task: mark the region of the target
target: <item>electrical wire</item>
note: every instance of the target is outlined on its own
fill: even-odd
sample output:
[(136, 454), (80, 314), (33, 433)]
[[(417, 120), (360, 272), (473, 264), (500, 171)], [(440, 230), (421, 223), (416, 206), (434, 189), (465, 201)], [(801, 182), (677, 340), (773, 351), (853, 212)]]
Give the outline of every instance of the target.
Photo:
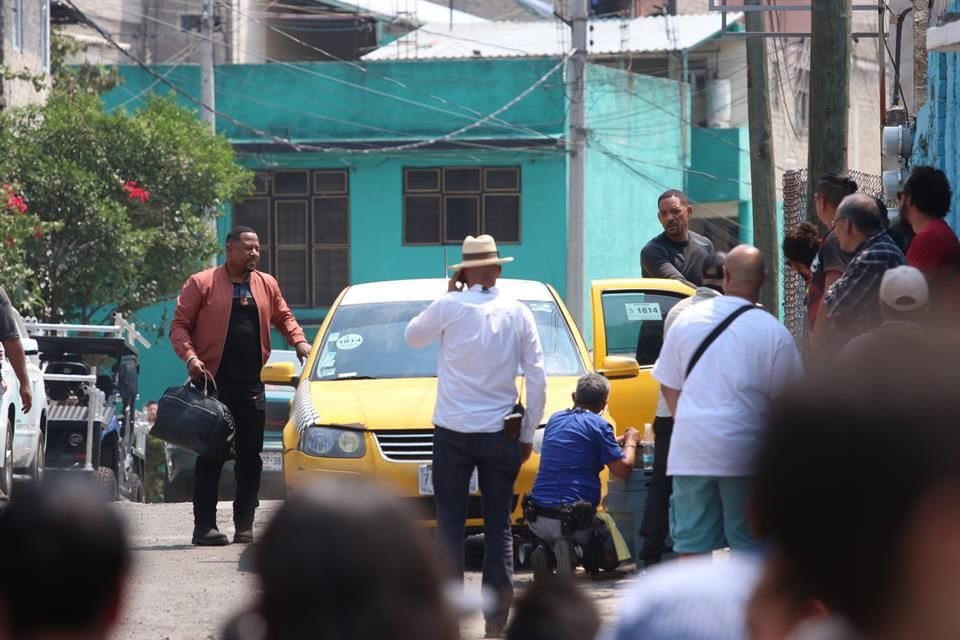
[[(430, 105), (358, 84), (319, 72), (315, 69), (297, 65), (263, 55), (266, 61), (309, 75), (322, 78), (336, 84), (341, 84), (360, 91), (369, 93), (443, 114), (450, 115), (467, 120), (475, 121), (475, 118), (458, 112)], [(179, 30), (177, 25), (137, 12), (130, 12), (150, 21)], [(523, 131), (521, 127), (500, 121), (493, 123), (498, 126), (512, 130)], [(190, 36), (217, 43), (216, 39), (208, 37), (202, 34), (193, 32), (187, 32)], [(103, 15), (97, 18), (104, 19)], [(249, 53), (249, 49), (244, 49)]]
[(124, 49), (113, 39), (111, 35), (91, 20), (70, 0), (63, 0), (70, 6), (93, 28), (113, 46), (122, 52), (146, 72), (190, 101), (239, 127), (252, 132), (275, 143), (285, 145), (299, 151), (337, 152), (347, 154), (368, 154), (372, 153), (406, 151), (434, 145), (441, 142), (450, 141), (455, 137), (481, 126), (510, 108), (525, 98), (563, 66), (572, 54), (571, 51), (544, 75), (524, 91), (492, 113), (473, 122), (441, 136), (406, 144), (389, 146), (372, 149), (358, 149), (297, 143), (286, 138), (272, 134), (211, 108), (159, 74), (138, 58)]
[[(165, 80), (177, 70), (195, 49), (194, 43), (188, 43), (185, 47), (171, 57), (167, 63), (174, 65), (161, 75)], [(152, 92), (161, 81), (160, 79), (155, 79), (152, 83), (140, 91), (119, 103), (112, 106), (105, 111), (108, 113), (124, 107), (129, 104), (139, 99), (148, 93)], [(122, 83), (118, 88), (123, 88)]]

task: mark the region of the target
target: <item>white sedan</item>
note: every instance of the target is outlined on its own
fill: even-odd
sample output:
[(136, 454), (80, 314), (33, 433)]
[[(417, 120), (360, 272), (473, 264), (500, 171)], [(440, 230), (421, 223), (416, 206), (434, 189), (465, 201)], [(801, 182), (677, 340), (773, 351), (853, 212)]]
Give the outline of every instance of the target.
[(12, 493), (15, 473), (17, 481), (42, 482), (45, 453), (45, 429), (47, 402), (42, 370), (40, 364), (37, 342), (28, 335), (21, 316), (14, 310), (19, 335), (26, 357), (27, 372), (32, 392), (32, 408), (27, 414), (23, 413), (19, 389), (19, 382), (7, 358), (3, 358), (1, 370), (3, 392), (0, 401), (0, 414), (3, 418), (0, 430), (0, 493), (9, 499)]

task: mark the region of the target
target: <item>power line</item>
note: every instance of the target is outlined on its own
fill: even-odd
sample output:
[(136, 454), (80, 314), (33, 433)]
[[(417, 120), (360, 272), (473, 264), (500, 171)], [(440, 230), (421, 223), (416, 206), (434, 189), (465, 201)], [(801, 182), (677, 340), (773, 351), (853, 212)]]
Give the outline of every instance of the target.
[[(336, 84), (341, 84), (360, 91), (369, 93), (436, 112), (468, 120), (475, 120), (475, 118), (453, 111), (420, 102), (358, 84), (319, 72), (314, 69), (301, 66), (267, 56), (261, 55), (265, 60), (295, 71), (327, 80)], [(139, 12), (130, 12), (150, 21), (175, 29), (179, 31), (179, 26)], [(525, 131), (522, 127), (501, 121), (493, 123), (501, 127), (518, 131)], [(216, 40), (194, 32), (187, 32), (190, 36), (205, 40), (217, 42)], [(537, 133), (542, 136), (549, 137), (545, 134)], [(104, 19), (103, 15), (97, 17)], [(244, 50), (249, 52), (249, 48)]]
[[(167, 78), (174, 73), (174, 72), (193, 51), (195, 47), (194, 43), (189, 43), (179, 52), (171, 57), (169, 62), (173, 63), (172, 67), (162, 74), (163, 78)], [(149, 85), (140, 91), (121, 102), (112, 106), (106, 110), (108, 113), (118, 109), (124, 107), (128, 104), (137, 100), (154, 89), (161, 82), (158, 78)], [(120, 85), (121, 89), (124, 86)]]
[(91, 20), (70, 0), (63, 0), (69, 5), (92, 27), (113, 46), (121, 51), (146, 72), (190, 101), (235, 125), (279, 144), (283, 144), (299, 151), (335, 152), (349, 154), (366, 154), (390, 151), (391, 152), (412, 150), (450, 140), (482, 125), (501, 114), (528, 96), (564, 65), (572, 52), (568, 54), (538, 80), (524, 91), (492, 113), (458, 129), (438, 137), (407, 144), (388, 146), (372, 149), (356, 149), (295, 143), (291, 140), (270, 133), (242, 122), (228, 115), (211, 108), (159, 74), (138, 58), (124, 49), (104, 30)]

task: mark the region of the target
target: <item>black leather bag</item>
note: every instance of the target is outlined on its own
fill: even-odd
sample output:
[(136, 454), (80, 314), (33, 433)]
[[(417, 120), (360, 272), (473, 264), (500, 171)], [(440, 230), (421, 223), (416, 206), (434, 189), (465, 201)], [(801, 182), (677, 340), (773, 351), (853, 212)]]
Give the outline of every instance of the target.
[(228, 408), (213, 395), (208, 394), (207, 381), (212, 383), (216, 394), (216, 384), (207, 375), (201, 390), (190, 381), (183, 385), (168, 388), (159, 400), (156, 421), (150, 433), (164, 441), (192, 452), (200, 457), (217, 461), (222, 461), (232, 458), (234, 453), (235, 422)]

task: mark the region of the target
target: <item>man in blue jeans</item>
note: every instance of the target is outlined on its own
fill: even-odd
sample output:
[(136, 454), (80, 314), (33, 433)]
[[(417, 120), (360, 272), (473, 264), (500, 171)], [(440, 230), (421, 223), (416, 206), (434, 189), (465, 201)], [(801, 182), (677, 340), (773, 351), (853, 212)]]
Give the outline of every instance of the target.
[[(504, 264), (513, 258), (501, 258), (491, 235), (468, 236), (463, 243), (463, 262), (452, 267), (455, 272), (448, 285), (448, 292), (411, 321), (405, 332), (406, 343), (417, 349), (439, 340), (437, 399), (433, 419), (435, 425), (432, 464), (438, 540), (447, 550), (454, 575), (463, 579), (465, 523), (467, 518), (471, 475), (477, 470), (483, 510), (485, 548), (482, 584), (497, 594), (496, 606), (486, 613), (486, 637), (502, 637), (513, 596), (513, 549), (511, 515), (514, 484), (521, 465), (531, 455), (533, 436), (544, 412), (546, 379), (542, 349), (533, 315), (524, 304), (503, 294), (495, 287)], [(519, 399), (516, 378), (518, 369), (525, 375), (527, 408), (522, 418), (507, 421)]]

